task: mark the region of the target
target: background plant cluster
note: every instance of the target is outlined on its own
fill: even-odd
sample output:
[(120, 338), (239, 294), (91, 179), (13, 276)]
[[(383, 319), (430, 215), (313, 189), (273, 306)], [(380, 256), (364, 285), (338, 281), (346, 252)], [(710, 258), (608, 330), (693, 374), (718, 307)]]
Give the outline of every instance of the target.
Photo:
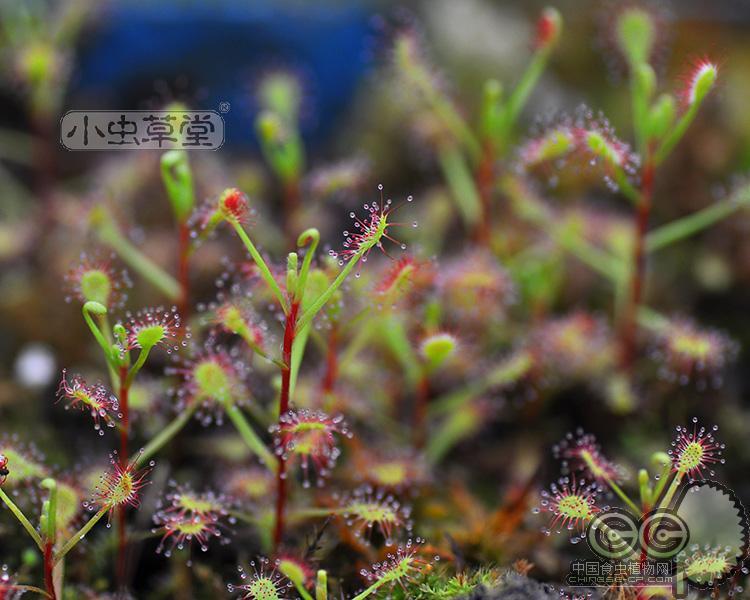
[[(0, 130), (0, 286), (0, 453), (9, 460), (1, 488), (13, 509), (0, 512), (0, 598), (22, 592), (90, 599), (129, 592), (137, 598), (328, 597), (480, 598), (493, 592), (555, 598), (571, 560), (586, 551), (548, 532), (549, 517), (534, 510), (565, 457), (563, 477), (586, 477), (559, 440), (585, 439), (618, 473), (599, 480), (601, 504), (618, 502), (611, 481), (643, 500), (642, 465), (651, 479), (673, 464), (651, 458), (667, 449), (675, 426), (718, 425), (726, 464), (710, 464), (741, 498), (747, 497), (746, 323), (748, 163), (746, 8), (730, 2), (716, 6), (563, 2), (556, 6), (434, 2), (408, 13), (389, 5), (373, 7), (372, 55), (362, 88), (325, 142), (309, 139), (316, 92), (303, 71), (283, 65), (265, 70), (247, 88), (258, 110), (245, 121), (255, 152), (228, 147), (215, 153), (154, 152), (72, 155), (60, 150), (54, 125), (73, 100), (65, 91), (75, 75), (75, 55), (91, 24), (84, 2), (2, 7), (3, 102), (11, 116)], [(152, 103), (170, 109), (201, 106), (194, 95), (175, 92)]]

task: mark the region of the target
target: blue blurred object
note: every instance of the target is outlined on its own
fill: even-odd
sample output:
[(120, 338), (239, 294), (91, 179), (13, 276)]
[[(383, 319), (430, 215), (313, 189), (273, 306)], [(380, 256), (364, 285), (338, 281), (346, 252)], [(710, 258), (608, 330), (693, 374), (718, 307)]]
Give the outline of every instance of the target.
[[(322, 141), (348, 106), (365, 67), (370, 12), (365, 2), (288, 3), (270, 0), (193, 2), (171, 0), (166, 2), (133, 2), (108, 4), (82, 43), (76, 77), (71, 90), (71, 108), (132, 109), (155, 106), (172, 96), (182, 99), (179, 88), (185, 81), (191, 90), (200, 92), (185, 98), (192, 108), (217, 109), (221, 102), (229, 102), (232, 109), (224, 116), (227, 123), (226, 143), (235, 146), (255, 145), (253, 123), (257, 111), (252, 86), (265, 71), (286, 67), (301, 75), (309, 118), (303, 119), (303, 134), (309, 144)], [(157, 92), (159, 80), (169, 93)]]

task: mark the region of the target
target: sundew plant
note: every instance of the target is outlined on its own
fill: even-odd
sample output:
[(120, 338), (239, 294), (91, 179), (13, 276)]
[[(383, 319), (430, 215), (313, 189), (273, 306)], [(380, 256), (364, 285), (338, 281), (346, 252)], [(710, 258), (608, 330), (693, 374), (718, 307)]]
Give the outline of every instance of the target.
[[(729, 2), (702, 8), (657, 2), (564, 2), (559, 6), (471, 1), (297, 6), (261, 2), (264, 11), (220, 2), (212, 10), (189, 3), (122, 4), (36, 1), (0, 4), (0, 52), (3, 62), (0, 131), (0, 325), (0, 598), (242, 598), (250, 600), (585, 598), (740, 598), (747, 583), (748, 428), (747, 385), (748, 182), (747, 13)], [(85, 113), (86, 143), (119, 132), (120, 149), (68, 152), (77, 130), (63, 127), (69, 111)], [(148, 117), (161, 138), (157, 147), (124, 147), (128, 112)], [(207, 128), (225, 125), (221, 147), (191, 149), (180, 122)], [(570, 577), (585, 560), (607, 565), (611, 578), (583, 582)], [(123, 114), (102, 130), (94, 108)], [(661, 560), (670, 564), (662, 579), (644, 577)], [(343, 90), (353, 68), (360, 76), (358, 93)], [(103, 80), (113, 98), (93, 100)], [(196, 51), (204, 70), (185, 67)], [(145, 51), (150, 65), (131, 70)]]

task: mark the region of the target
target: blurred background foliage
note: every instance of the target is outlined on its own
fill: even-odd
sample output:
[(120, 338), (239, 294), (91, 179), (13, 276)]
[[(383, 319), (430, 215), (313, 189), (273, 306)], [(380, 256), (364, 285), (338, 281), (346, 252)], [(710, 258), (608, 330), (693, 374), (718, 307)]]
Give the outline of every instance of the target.
[[(138, 247), (169, 271), (175, 270), (173, 224), (161, 181), (158, 152), (68, 153), (59, 144), (58, 122), (67, 109), (157, 109), (177, 100), (195, 109), (213, 109), (228, 101), (226, 144), (221, 150), (190, 155), (199, 199), (213, 197), (231, 181), (250, 195), (258, 211), (254, 234), (269, 254), (282, 257), (287, 248), (281, 227), (281, 191), (265, 166), (253, 127), (259, 110), (257, 83), (269, 72), (288, 69), (301, 81), (301, 128), (308, 170), (315, 174), (343, 158), (355, 174), (356, 184), (335, 195), (316, 188), (313, 175), (304, 186), (298, 222), (319, 228), (326, 247), (337, 247), (349, 211), (376, 197), (376, 184), (382, 182), (394, 199), (413, 193), (421, 227), (407, 234), (421, 255), (448, 263), (471, 245), (453, 206), (420, 119), (410, 110), (411, 92), (388, 72), (387, 32), (391, 19), (413, 21), (423, 33), (428, 54), (447, 90), (467, 116), (478, 114), (484, 81), (491, 76), (511, 86), (528, 61), (535, 19), (545, 3), (535, 1), (433, 0), (409, 4), (390, 2), (91, 2), (76, 0), (60, 3), (2, 0), (0, 127), (0, 433), (15, 432), (44, 449), (49, 463), (69, 467), (102, 452), (97, 439), (82, 440), (84, 425), (52, 402), (60, 368), (95, 364), (95, 352), (76, 305), (65, 303), (64, 274), (91, 243), (87, 212), (96, 203), (106, 203)], [(665, 385), (637, 390), (642, 400), (637, 410), (618, 415), (586, 381), (567, 386), (543, 406), (522, 402), (470, 437), (441, 465), (426, 511), (441, 514), (452, 502), (469, 522), (452, 533), (463, 543), (487, 544), (486, 554), (512, 553), (512, 544), (500, 550), (482, 538), (487, 510), (533, 476), (537, 481), (549, 480), (548, 447), (577, 425), (595, 432), (609, 451), (637, 465), (666, 444), (674, 425), (696, 414), (709, 423), (718, 422), (729, 449), (725, 480), (736, 486), (741, 497), (750, 498), (747, 394), (750, 388), (750, 291), (750, 216), (745, 211), (690, 240), (655, 256), (649, 267), (648, 303), (663, 312), (689, 315), (703, 324), (725, 330), (743, 348), (715, 391)], [(725, 197), (737, 176), (750, 170), (750, 5), (742, 0), (711, 2), (684, 0), (659, 4), (667, 13), (670, 33), (659, 45), (656, 67), (662, 82), (676, 82), (690, 56), (708, 54), (720, 61), (720, 85), (662, 171), (656, 189), (652, 225), (667, 222)], [(517, 127), (523, 139), (538, 118), (585, 104), (605, 112), (621, 139), (632, 138), (626, 77), (602, 34), (614, 3), (562, 0), (555, 4), (565, 19), (565, 32)], [(549, 249), (552, 270), (540, 276), (556, 290), (550, 313), (584, 309), (609, 316), (612, 297), (585, 267)], [(581, 190), (575, 181), (563, 182), (549, 193), (561, 205), (594, 207), (626, 217), (631, 210), (626, 201), (596, 188)], [(239, 257), (239, 251), (212, 240), (193, 262), (196, 300), (210, 302), (223, 256)], [(194, 446), (178, 441), (173, 456), (200, 462), (207, 456), (232, 464), (231, 443), (199, 429)], [(156, 290), (136, 284), (127, 305), (132, 308), (164, 301)], [(548, 574), (558, 572), (557, 560), (541, 546), (533, 557)], [(481, 499), (468, 498), (454, 481), (468, 481)], [(165, 417), (155, 410), (147, 417), (148, 427), (157, 430)], [(514, 232), (504, 232), (495, 241), (500, 255)], [(362, 378), (379, 377), (363, 367)]]

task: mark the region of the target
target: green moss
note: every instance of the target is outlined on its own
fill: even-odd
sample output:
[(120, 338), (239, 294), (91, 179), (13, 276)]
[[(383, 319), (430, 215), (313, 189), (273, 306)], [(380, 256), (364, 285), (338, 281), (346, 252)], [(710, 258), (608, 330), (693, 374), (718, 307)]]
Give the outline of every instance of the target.
[(470, 594), (479, 589), (490, 589), (500, 585), (503, 579), (502, 574), (498, 569), (490, 568), (484, 568), (453, 574), (445, 567), (430, 570), (410, 582), (405, 582), (405, 589), (398, 586), (391, 590), (383, 591), (375, 595), (375, 598), (391, 598), (395, 600), (443, 600), (456, 599)]

